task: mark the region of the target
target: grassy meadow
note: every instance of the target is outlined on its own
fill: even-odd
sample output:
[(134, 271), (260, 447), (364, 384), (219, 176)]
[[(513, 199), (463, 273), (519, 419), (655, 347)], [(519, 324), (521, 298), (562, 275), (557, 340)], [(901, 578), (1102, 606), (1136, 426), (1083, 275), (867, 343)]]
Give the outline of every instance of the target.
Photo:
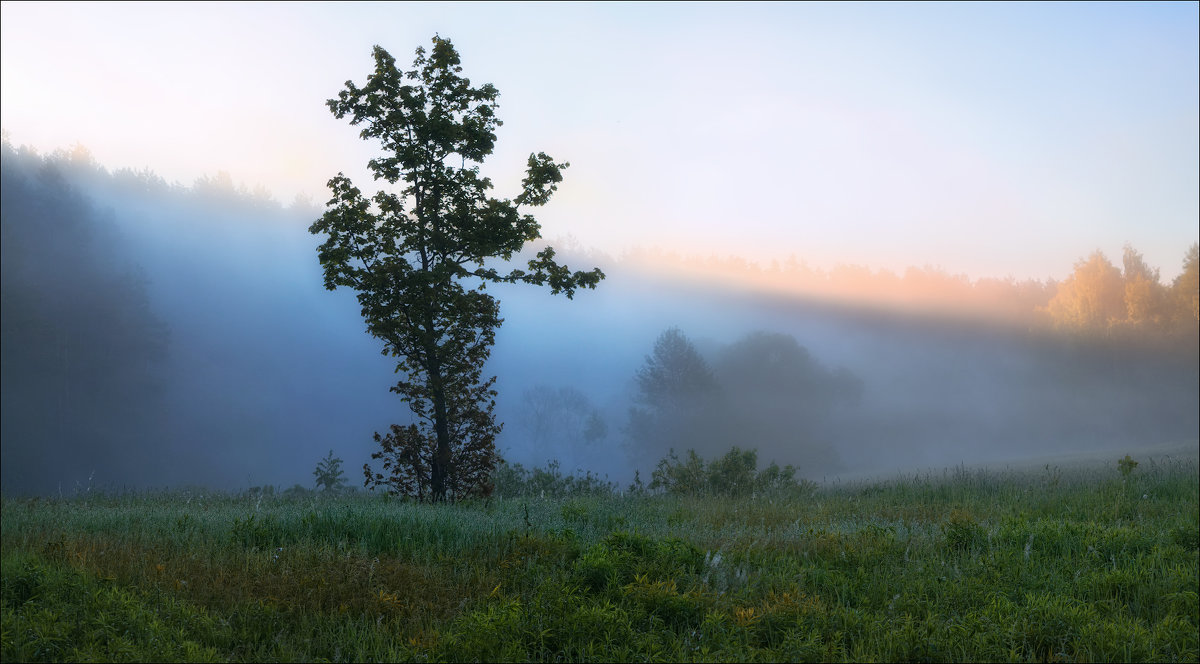
[(549, 491), (450, 505), (419, 504), (361, 492), (336, 496), (186, 491), (159, 493), (2, 500), (2, 653), (4, 661), (223, 661), (228, 660), (387, 661), (1196, 661), (1200, 658), (1198, 588), (1200, 489), (1195, 460), (1142, 460), (1137, 467), (1102, 464), (1014, 471), (956, 469), (879, 480), (794, 488), (739, 497), (594, 491)]

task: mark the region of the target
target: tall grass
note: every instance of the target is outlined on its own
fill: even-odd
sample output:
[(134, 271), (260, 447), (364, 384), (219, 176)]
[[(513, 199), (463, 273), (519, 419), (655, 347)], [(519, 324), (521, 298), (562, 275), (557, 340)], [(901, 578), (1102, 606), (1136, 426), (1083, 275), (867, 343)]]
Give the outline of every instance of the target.
[(1143, 462), (1126, 475), (1117, 466), (1014, 472), (955, 469), (882, 481), (828, 485), (812, 491), (745, 496), (630, 495), (594, 490), (550, 496), (536, 494), (453, 505), (422, 505), (364, 493), (339, 496), (225, 495), (199, 491), (57, 499), (0, 499), (4, 661), (110, 660), (690, 660), (1114, 660), (1195, 661), (1200, 653), (1197, 567), (1200, 562), (1200, 486), (1194, 461)]

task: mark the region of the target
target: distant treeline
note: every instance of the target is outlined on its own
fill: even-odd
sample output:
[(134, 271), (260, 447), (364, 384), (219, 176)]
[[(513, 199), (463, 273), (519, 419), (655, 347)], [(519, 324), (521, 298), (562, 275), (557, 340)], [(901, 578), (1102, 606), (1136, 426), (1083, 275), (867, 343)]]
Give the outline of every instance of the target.
[(1161, 281), (1159, 269), (1148, 266), (1140, 252), (1126, 244), (1119, 268), (1100, 250), (1077, 262), (1071, 275), (1061, 282), (991, 278), (975, 279), (931, 267), (910, 267), (901, 274), (885, 269), (876, 270), (860, 265), (839, 265), (829, 270), (817, 269), (793, 258), (781, 263), (773, 260), (768, 267), (738, 257), (690, 256), (655, 249), (634, 251), (625, 260), (655, 269), (742, 283), (769, 290), (864, 301), (876, 304), (903, 306), (1005, 320), (1037, 328), (1050, 328), (1078, 333), (1130, 337), (1195, 335), (1200, 317), (1200, 279), (1198, 275), (1198, 245), (1194, 243), (1184, 252), (1182, 273), (1169, 284)]
[[(686, 255), (656, 248), (630, 250), (617, 260), (567, 242), (564, 254), (582, 253), (613, 267), (619, 265), (749, 285), (766, 290), (860, 301), (1003, 320), (1031, 327), (1130, 339), (1143, 336), (1193, 339), (1200, 325), (1200, 245), (1194, 243), (1183, 252), (1182, 273), (1169, 283), (1161, 280), (1160, 269), (1149, 266), (1141, 253), (1129, 244), (1124, 247), (1120, 266), (1098, 249), (1075, 263), (1073, 272), (1064, 281), (986, 277), (974, 279), (930, 266), (907, 268), (902, 272), (843, 263), (828, 269), (816, 268), (795, 257), (765, 265), (740, 257)], [(233, 181), (226, 171), (198, 179), (191, 187), (169, 182), (149, 170), (119, 169), (110, 173), (96, 162), (84, 146), (78, 146), (40, 158), (27, 148), (20, 148), (26, 162), (39, 159), (68, 175), (72, 181), (108, 180), (118, 190), (147, 199), (190, 195), (209, 204), (219, 200), (231, 209), (280, 211), (284, 208), (261, 184), (251, 189)], [(321, 207), (308, 197), (297, 196), (287, 209), (318, 215)], [(5, 142), (5, 151), (12, 154), (13, 148)]]
[[(307, 385), (303, 380), (280, 375), (279, 367), (354, 364), (349, 360), (315, 354), (339, 337), (320, 301), (300, 300), (296, 293), (321, 294), (318, 277), (290, 267), (295, 263), (312, 264), (306, 232), (284, 233), (293, 219), (317, 216), (302, 200), (285, 211), (260, 188), (255, 192), (235, 185), (226, 173), (187, 185), (170, 184), (149, 170), (106, 170), (82, 147), (45, 155), (3, 140), (2, 158), (2, 277), (1, 281), (3, 487), (8, 492), (72, 492), (97, 487), (161, 485), (179, 481), (203, 482), (265, 474), (256, 456), (271, 456), (268, 442), (321, 428), (276, 405), (293, 385)], [(327, 370), (319, 388), (306, 388), (325, 403), (343, 390)], [(337, 413), (353, 413), (353, 404), (338, 403)], [(295, 420), (291, 429), (269, 423)], [(328, 444), (315, 432), (313, 444)]]
[(117, 466), (116, 458), (133, 450), (151, 451), (161, 433), (162, 364), (169, 346), (168, 328), (149, 306), (146, 281), (138, 265), (131, 263), (110, 214), (98, 209), (65, 178), (52, 159), (44, 160), (26, 151), (18, 153), (4, 143), (0, 173), (0, 215), (2, 222), (0, 297), (2, 304), (0, 335), (2, 354), (3, 465), (5, 485), (20, 484), (29, 478), (79, 478)]
[[(672, 449), (712, 458), (735, 446), (798, 466), (801, 475), (899, 459), (915, 465), (948, 454), (1014, 453), (1053, 443), (1154, 442), (1196, 435), (1197, 245), (1185, 257), (1183, 273), (1168, 285), (1128, 247), (1119, 268), (1097, 251), (1064, 282), (969, 279), (934, 269), (909, 269), (904, 274), (842, 266), (825, 272), (793, 260), (766, 268), (740, 259), (697, 259), (643, 250), (614, 259), (562, 246), (570, 261), (599, 265), (627, 285), (602, 318), (521, 328), (524, 345), (538, 351), (508, 351), (497, 372), (534, 387), (509, 393), (511, 438), (532, 457), (558, 456), (566, 467), (613, 471), (627, 460), (647, 472)], [(306, 476), (306, 463), (333, 446), (368, 440), (390, 417), (389, 368), (374, 366), (378, 351), (364, 340), (352, 299), (340, 303), (322, 290), (309, 235), (303, 229), (320, 211), (299, 198), (287, 210), (262, 190), (237, 186), (226, 173), (190, 185), (171, 184), (148, 170), (105, 170), (82, 148), (44, 156), (3, 142), (3, 483), (6, 491), (71, 491), (94, 475), (98, 484), (240, 479), (252, 470), (253, 483)], [(698, 350), (680, 328), (670, 327), (626, 388), (597, 379), (592, 364), (522, 376), (534, 355), (548, 352), (528, 339), (571, 338), (604, 347), (607, 365), (623, 367), (628, 344), (645, 342), (616, 319), (646, 314), (696, 290), (680, 325), (697, 336)], [(968, 325), (947, 325), (942, 318), (891, 314), (881, 307), (842, 311), (841, 300), (956, 313), (976, 319)]]

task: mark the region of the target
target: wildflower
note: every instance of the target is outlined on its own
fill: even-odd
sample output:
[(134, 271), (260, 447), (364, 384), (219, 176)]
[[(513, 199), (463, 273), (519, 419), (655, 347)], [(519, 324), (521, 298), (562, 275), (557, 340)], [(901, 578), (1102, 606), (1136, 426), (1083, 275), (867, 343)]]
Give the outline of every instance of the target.
[(734, 614), (735, 623), (742, 627), (747, 627), (758, 621), (761, 616), (754, 607), (736, 608)]

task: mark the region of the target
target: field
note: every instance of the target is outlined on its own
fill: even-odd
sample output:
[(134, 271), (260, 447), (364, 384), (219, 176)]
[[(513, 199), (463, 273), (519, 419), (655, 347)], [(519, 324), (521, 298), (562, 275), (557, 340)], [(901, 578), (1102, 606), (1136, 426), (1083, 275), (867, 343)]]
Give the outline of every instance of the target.
[(223, 661), (227, 660), (616, 661), (1196, 661), (1199, 655), (1200, 486), (1194, 459), (1157, 459), (1119, 468), (1114, 457), (1103, 464), (1018, 470), (959, 469), (740, 497), (629, 494), (529, 495), (452, 505), (424, 505), (362, 493), (339, 496), (186, 492), (109, 496), (85, 492), (66, 499), (2, 499), (2, 636), (4, 661)]

